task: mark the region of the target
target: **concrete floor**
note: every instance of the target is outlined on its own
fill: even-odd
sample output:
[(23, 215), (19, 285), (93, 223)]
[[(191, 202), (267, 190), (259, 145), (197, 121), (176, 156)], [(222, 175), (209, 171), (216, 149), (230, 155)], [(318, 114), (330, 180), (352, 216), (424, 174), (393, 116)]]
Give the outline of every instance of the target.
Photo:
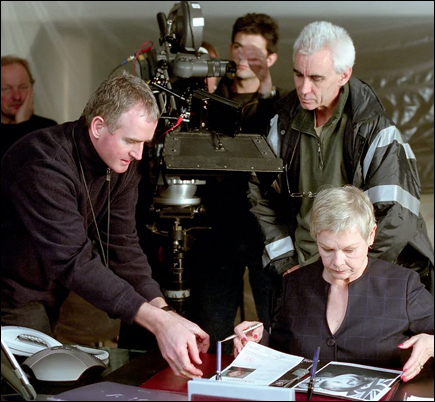
[[(58, 330), (56, 336), (60, 342), (65, 343), (97, 346), (95, 345), (117, 347), (117, 338), (119, 331), (120, 321), (111, 319), (103, 312), (97, 309), (76, 295), (72, 293), (63, 306)], [(421, 211), (427, 225), (428, 233), (433, 245), (434, 243), (434, 194), (422, 194), (421, 203)], [(254, 305), (252, 294), (247, 276), (249, 271), (246, 271), (245, 278), (244, 306), (245, 320), (256, 320), (257, 316)], [(236, 324), (240, 322), (240, 310), (234, 323)]]

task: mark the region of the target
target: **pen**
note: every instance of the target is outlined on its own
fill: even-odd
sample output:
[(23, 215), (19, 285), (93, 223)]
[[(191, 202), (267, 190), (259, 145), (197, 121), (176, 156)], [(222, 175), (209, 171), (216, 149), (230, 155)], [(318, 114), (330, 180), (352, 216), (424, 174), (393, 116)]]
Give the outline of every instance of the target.
[(315, 351), (313, 362), (311, 369), (311, 373), (310, 378), (307, 395), (307, 401), (311, 401), (312, 393), (313, 395), (314, 385), (315, 376), (316, 374), (318, 361), (319, 357), (320, 347), (318, 346)]
[[(257, 328), (258, 328), (264, 324), (260, 323), (257, 323), (243, 330), (244, 333), (246, 334), (246, 333), (251, 331)], [(224, 342), (230, 340), (231, 340), (237, 337), (237, 335), (235, 334), (232, 335), (219, 342)]]

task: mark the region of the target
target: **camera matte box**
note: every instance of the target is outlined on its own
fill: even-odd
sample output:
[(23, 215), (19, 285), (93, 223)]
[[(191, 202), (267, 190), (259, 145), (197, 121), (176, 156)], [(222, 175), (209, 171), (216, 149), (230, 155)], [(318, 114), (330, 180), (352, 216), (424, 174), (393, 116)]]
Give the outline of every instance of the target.
[(278, 173), (283, 171), (283, 161), (276, 156), (263, 136), (256, 134), (238, 134), (235, 138), (208, 132), (179, 132), (167, 134), (164, 144), (162, 156), (168, 171), (198, 171), (211, 172), (216, 171), (227, 172), (265, 172)]
[(195, 90), (192, 97), (190, 127), (194, 129), (214, 132), (233, 137), (239, 134), (241, 130), (241, 121), (242, 105), (218, 95), (209, 93), (203, 90)]

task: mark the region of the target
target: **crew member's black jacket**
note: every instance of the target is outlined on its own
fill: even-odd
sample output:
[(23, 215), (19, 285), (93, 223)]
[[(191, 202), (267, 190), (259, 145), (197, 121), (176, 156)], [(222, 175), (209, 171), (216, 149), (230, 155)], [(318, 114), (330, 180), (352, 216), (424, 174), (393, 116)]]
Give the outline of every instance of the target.
[[(421, 189), (415, 157), (409, 145), (403, 141), (401, 134), (394, 124), (385, 114), (385, 110), (378, 97), (370, 86), (354, 77), (349, 82), (349, 95), (345, 111), (349, 117), (344, 136), (343, 157), (349, 183), (365, 191), (373, 202), (378, 226), (374, 245), (369, 255), (417, 270), (428, 289), (433, 293), (434, 251), (428, 236), (425, 223), (419, 210)], [(280, 154), (286, 169), (272, 186), (255, 179), (250, 184), (250, 200), (252, 207), (251, 211), (256, 215), (265, 237), (265, 249), (263, 255), (264, 265), (280, 273), (299, 263), (294, 245), (294, 236), (297, 223), (296, 219), (300, 206), (300, 198), (290, 197), (290, 193), (299, 192), (299, 174), (306, 161), (300, 160), (300, 137), (301, 133), (292, 128), (292, 123), (300, 109), (300, 104), (295, 90), (277, 102), (277, 132), (281, 142)]]

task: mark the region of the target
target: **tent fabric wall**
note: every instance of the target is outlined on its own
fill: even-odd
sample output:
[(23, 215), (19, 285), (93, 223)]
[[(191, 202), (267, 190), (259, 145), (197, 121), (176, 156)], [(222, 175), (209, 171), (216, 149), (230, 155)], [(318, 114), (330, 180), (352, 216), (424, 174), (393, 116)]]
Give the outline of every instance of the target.
[[(248, 10), (245, 2), (240, 15), (249, 12), (267, 12), (277, 20), (280, 26), (279, 60), (272, 69), (275, 84), (280, 87), (293, 89), (291, 53), (294, 41), (303, 26), (312, 21), (326, 19), (347, 29), (354, 41), (357, 53), (354, 75), (372, 85), (385, 105), (388, 114), (395, 122), (411, 145), (417, 159), (423, 192), (434, 192), (434, 21), (433, 2), (412, 2), (415, 12), (400, 13), (400, 5), (408, 2), (393, 2), (398, 12), (385, 14), (386, 2), (351, 2), (360, 8), (352, 13), (339, 2), (322, 2), (331, 12), (327, 15), (311, 1), (302, 14), (299, 2), (267, 2), (268, 8), (264, 11), (264, 2), (251, 2)], [(167, 15), (175, 2), (97, 2), (89, 2), (93, 8), (87, 9), (84, 2), (61, 2), (31, 1), (23, 2), (1, 1), (1, 41), (2, 55), (15, 54), (29, 59), (36, 79), (35, 112), (61, 122), (78, 119), (89, 96), (116, 66), (133, 54), (145, 42), (150, 39), (157, 47), (159, 31), (155, 12), (149, 12), (151, 4)], [(227, 10), (231, 4), (242, 2), (200, 2), (205, 20), (204, 38), (217, 46), (223, 58), (227, 58), (232, 26), (237, 15)], [(212, 9), (211, 4), (223, 12), (206, 12)], [(431, 3), (431, 12), (427, 12), (427, 3)]]

